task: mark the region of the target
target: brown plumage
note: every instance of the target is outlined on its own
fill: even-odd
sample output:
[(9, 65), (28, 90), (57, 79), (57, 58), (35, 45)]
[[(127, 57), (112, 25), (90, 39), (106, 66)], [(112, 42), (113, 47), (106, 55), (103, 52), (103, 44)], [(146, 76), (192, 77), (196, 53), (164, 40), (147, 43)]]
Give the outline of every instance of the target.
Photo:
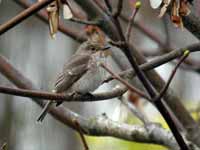
[[(104, 78), (105, 74), (103, 68), (99, 67), (99, 62), (101, 62), (105, 60), (103, 55), (99, 54), (102, 53), (100, 52), (106, 49), (104, 45), (97, 43), (93, 41), (87, 41), (80, 45), (80, 46), (75, 54), (69, 60), (65, 62), (62, 72), (59, 74), (57, 79), (55, 83), (55, 88), (52, 92), (59, 93), (72, 93), (76, 92), (81, 94), (85, 94), (93, 91), (98, 88), (101, 84)], [(43, 110), (39, 116), (37, 120), (42, 121), (46, 115), (50, 107), (53, 103), (53, 101), (48, 101)], [(60, 103), (56, 104), (59, 105)]]

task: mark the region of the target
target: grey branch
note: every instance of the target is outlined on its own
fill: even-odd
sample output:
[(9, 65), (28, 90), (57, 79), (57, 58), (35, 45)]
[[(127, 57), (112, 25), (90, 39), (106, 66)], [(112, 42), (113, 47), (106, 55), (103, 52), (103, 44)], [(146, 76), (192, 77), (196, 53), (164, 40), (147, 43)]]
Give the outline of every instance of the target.
[[(177, 148), (176, 142), (173, 138), (172, 133), (168, 132), (159, 126), (155, 126), (155, 128), (149, 128), (148, 130), (147, 126), (144, 127), (140, 126), (136, 126), (124, 124), (121, 124), (113, 121), (104, 116), (105, 117), (100, 117), (88, 119), (84, 118), (76, 113), (72, 112), (71, 110), (67, 109), (62, 106), (57, 107), (59, 108), (51, 108), (50, 113), (53, 117), (61, 122), (66, 125), (76, 130), (76, 125), (74, 124), (74, 120), (76, 120), (85, 134), (96, 136), (111, 136), (131, 141), (133, 141), (145, 143), (149, 143), (160, 144), (174, 149)], [(34, 86), (31, 81), (22, 74), (15, 68), (11, 65), (7, 59), (1, 56), (0, 59), (0, 72), (9, 80), (13, 83), (19, 88), (30, 90), (36, 90), (39, 89)], [(32, 100), (41, 106), (45, 105), (44, 101), (39, 100), (36, 98), (32, 98)]]

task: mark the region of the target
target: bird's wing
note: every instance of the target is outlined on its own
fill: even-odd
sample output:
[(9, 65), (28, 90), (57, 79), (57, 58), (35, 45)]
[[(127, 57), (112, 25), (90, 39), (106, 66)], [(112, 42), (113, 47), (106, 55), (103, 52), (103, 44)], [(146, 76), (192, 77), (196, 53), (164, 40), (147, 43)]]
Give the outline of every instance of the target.
[(72, 56), (70, 60), (65, 63), (63, 70), (59, 75), (56, 81), (55, 85), (55, 89), (59, 94), (59, 92), (63, 92), (69, 89), (73, 84), (74, 83), (79, 79), (86, 73), (88, 69), (88, 65), (90, 60), (90, 55), (81, 55), (75, 54), (77, 55)]

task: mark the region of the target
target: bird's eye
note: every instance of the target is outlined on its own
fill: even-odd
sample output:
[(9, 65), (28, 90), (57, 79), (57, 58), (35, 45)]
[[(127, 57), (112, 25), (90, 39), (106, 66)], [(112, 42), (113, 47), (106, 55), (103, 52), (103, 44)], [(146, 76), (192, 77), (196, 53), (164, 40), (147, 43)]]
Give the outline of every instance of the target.
[(94, 51), (97, 49), (95, 47), (91, 47), (91, 50)]

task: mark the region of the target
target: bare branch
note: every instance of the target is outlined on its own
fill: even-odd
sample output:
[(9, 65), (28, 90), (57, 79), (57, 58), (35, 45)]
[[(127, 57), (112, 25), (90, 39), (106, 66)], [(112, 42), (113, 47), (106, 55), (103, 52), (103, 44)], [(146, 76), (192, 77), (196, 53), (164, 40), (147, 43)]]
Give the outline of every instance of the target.
[(95, 93), (91, 95), (93, 96), (75, 94), (59, 94), (47, 92), (43, 92), (38, 90), (37, 91), (35, 90), (17, 89), (12, 88), (8, 87), (0, 86), (0, 93), (8, 94), (18, 96), (34, 98), (48, 100), (50, 100), (58, 102), (63, 101), (69, 101), (67, 102), (74, 101), (79, 101), (84, 102), (93, 101), (97, 101), (108, 100), (112, 98), (118, 97), (122, 95), (126, 92), (126, 89), (122, 88), (115, 88), (114, 90), (107, 92)]
[[(167, 146), (178, 150), (177, 144), (176, 143), (171, 133), (165, 130), (159, 126), (155, 126), (151, 128), (151, 130), (146, 131), (147, 127), (146, 125), (145, 128), (141, 126), (136, 126), (124, 124), (120, 124), (109, 119), (104, 117), (100, 117), (88, 119), (84, 118), (81, 116), (67, 109), (62, 106), (58, 106), (60, 107), (50, 109), (50, 112), (56, 119), (60, 121), (64, 124), (74, 129), (77, 129), (75, 128), (73, 120), (77, 120), (81, 128), (85, 134), (97, 136), (112, 136), (123, 139), (132, 141), (159, 144)], [(37, 89), (31, 82), (30, 80), (25, 77), (17, 70), (4, 58), (0, 57), (0, 72), (18, 87), (21, 88), (32, 90), (33, 89)], [(45, 105), (43, 102), (38, 100), (39, 99), (34, 98), (33, 101), (34, 101), (41, 106)]]
[[(128, 59), (131, 65), (135, 71), (137, 76), (140, 80), (151, 97), (152, 98), (154, 98), (157, 94), (157, 90), (155, 89), (150, 81), (141, 69), (139, 68), (138, 63), (136, 60), (136, 57), (132, 54), (134, 50), (133, 50), (131, 45), (127, 44), (126, 44), (121, 47), (120, 47)], [(181, 148), (187, 150), (189, 149), (187, 145), (179, 132), (172, 117), (163, 101), (157, 101), (153, 104), (155, 104), (157, 108), (164, 118), (168, 124), (180, 147)], [(111, 17), (109, 24), (112, 24), (112, 27), (110, 25), (109, 31), (112, 28), (117, 31), (118, 33), (119, 34), (113, 33), (117, 36), (118, 34), (118, 37), (115, 38), (119, 39), (116, 41), (120, 41), (125, 42), (125, 38), (119, 21), (117, 17), (116, 16), (118, 15), (115, 15), (113, 19)], [(104, 17), (110, 17), (105, 15), (107, 14), (100, 12), (102, 10), (96, 10), (97, 15), (106, 19), (104, 21), (108, 20)], [(87, 5), (83, 4), (82, 7), (83, 8), (87, 11), (88, 11), (85, 6)], [(80, 1), (76, 0), (76, 2), (80, 4)], [(89, 5), (94, 5), (91, 3), (86, 3)], [(107, 30), (102, 26), (101, 26), (103, 30)], [(119, 8), (123, 6), (118, 6), (119, 10), (122, 10)], [(110, 35), (111, 38), (114, 35)], [(117, 40), (111, 39), (115, 41)], [(121, 3), (120, 0), (119, 3)], [(90, 15), (89, 12), (88, 15)], [(117, 14), (120, 15), (120, 13)]]
[(83, 20), (76, 18), (71, 18), (70, 21), (81, 24), (88, 25), (97, 25), (100, 23), (97, 21), (91, 21)]
[(118, 98), (120, 99), (120, 100), (130, 111), (144, 123), (144, 125), (150, 124), (150, 122), (147, 117), (142, 114), (142, 112), (141, 112), (132, 104), (125, 98), (124, 97), (124, 96)]
[(136, 8), (132, 10), (132, 13), (129, 19), (129, 21), (127, 27), (126, 33), (125, 38), (126, 36), (126, 42), (129, 43), (131, 32), (132, 27), (133, 23), (133, 22), (138, 11), (140, 7), (141, 3), (137, 2), (136, 1), (135, 7)]
[[(60, 19), (59, 24), (58, 28), (59, 30), (59, 31), (75, 40), (79, 42), (87, 41), (86, 40), (86, 36), (80, 34), (79, 30), (77, 29), (76, 31), (75, 29), (68, 26), (65, 26), (63, 22)], [(40, 10), (42, 11), (38, 11), (36, 15), (37, 17), (43, 21), (48, 24), (49, 23), (48, 20), (48, 16), (46, 11), (44, 10)], [(23, 0), (15, 0), (13, 1), (20, 5), (24, 7), (25, 8), (30, 7), (31, 5), (31, 3), (27, 1)]]
[[(200, 51), (200, 43), (195, 43), (197, 44), (193, 44), (184, 48), (178, 49), (179, 50), (174, 50), (168, 53), (158, 57), (152, 60), (141, 65), (140, 66), (141, 70), (145, 71), (149, 71), (150, 70), (166, 63), (173, 60), (174, 59), (175, 59), (182, 56), (184, 53), (186, 48), (187, 49), (191, 52), (189, 53), (196, 52)], [(127, 77), (131, 79), (132, 78), (136, 75), (135, 74), (134, 70), (130, 69), (119, 73), (118, 75), (121, 77)], [(108, 78), (104, 80), (104, 82), (108, 82), (112, 80), (114, 78), (111, 76), (109, 77)]]
[(35, 13), (39, 10), (46, 6), (55, 0), (41, 0), (43, 1), (39, 1), (35, 3), (31, 6), (25, 10), (20, 13), (16, 16), (11, 19), (5, 23), (1, 25), (0, 26), (0, 35), (1, 35), (7, 31), (12, 28), (16, 25), (18, 24), (27, 18)]
[(80, 126), (78, 122), (76, 121), (78, 120), (74, 120), (75, 125), (80, 136), (82, 142), (84, 146), (85, 150), (89, 150), (89, 148), (86, 140), (84, 136)]
[[(180, 100), (172, 90), (170, 90), (172, 89), (168, 90), (165, 97), (164, 96), (166, 104), (171, 108), (171, 109), (175, 115), (180, 121), (182, 125), (186, 128), (188, 134), (187, 134), (190, 139), (197, 144), (200, 145), (200, 139), (195, 137), (198, 137), (197, 134), (200, 135), (200, 129), (198, 126), (193, 124), (198, 124), (195, 121), (188, 112), (180, 101)], [(120, 41), (120, 35), (115, 25), (113, 24), (112, 19), (108, 19), (109, 17), (103, 12), (99, 9), (89, 0), (84, 1), (84, 3), (80, 0), (75, 0), (76, 3), (80, 5), (85, 12), (91, 17), (95, 17), (92, 15), (94, 14), (104, 20), (103, 24), (107, 24), (105, 26), (103, 25), (100, 26), (103, 31), (114, 41)], [(145, 75), (147, 75), (156, 90), (160, 91), (165, 84), (165, 83), (161, 77), (153, 70)], [(129, 47), (132, 53), (135, 57), (139, 64), (145, 63), (146, 61), (142, 54), (133, 47), (135, 46), (130, 45)], [(92, 10), (87, 8), (90, 7), (92, 8)], [(179, 109), (176, 108), (179, 107)]]
[(118, 3), (116, 12), (114, 12), (113, 17), (115, 18), (119, 17), (123, 8), (123, 0), (118, 0)]
[(104, 0), (106, 6), (109, 12), (112, 13), (112, 8), (111, 4), (109, 0)]
[[(188, 125), (192, 123), (193, 124), (193, 120), (190, 117), (189, 118), (187, 114), (185, 115), (186, 117), (185, 118), (187, 118), (187, 121), (185, 121), (185, 122), (183, 121), (185, 123), (186, 122), (187, 125)], [(111, 28), (110, 29), (108, 24), (108, 30), (112, 30)], [(138, 54), (137, 52), (134, 51), (134, 49), (133, 49), (133, 52), (135, 52), (136, 54)], [(145, 61), (141, 59), (140, 62), (142, 61)], [(184, 109), (183, 109), (183, 112), (186, 112), (186, 111), (184, 111)], [(189, 122), (190, 121), (190, 123), (187, 124), (187, 122)], [(111, 36), (114, 37), (114, 35)], [(140, 57), (140, 55), (137, 56)], [(160, 79), (160, 82), (162, 83)], [(132, 48), (130, 48), (132, 50)], [(158, 81), (156, 81), (157, 83)], [(138, 59), (138, 58), (135, 58)], [(152, 81), (152, 82), (154, 82)], [(107, 28), (107, 27), (106, 27)], [(104, 29), (105, 29), (105, 28)], [(110, 32), (109, 32), (110, 33)], [(117, 38), (116, 38), (117, 39)], [(162, 85), (162, 84), (161, 84)], [(186, 120), (186, 119), (185, 119)]]
[(190, 52), (188, 51), (190, 50), (185, 50), (184, 54), (183, 55), (175, 67), (170, 76), (166, 84), (163, 88), (160, 93), (153, 101), (156, 101), (161, 99), (166, 92), (169, 87), (170, 84), (178, 68), (181, 64), (188, 56)]
[(111, 69), (110, 69), (102, 63), (101, 66), (114, 77), (114, 79), (118, 80), (119, 81), (123, 84), (130, 90), (131, 90), (131, 91), (136, 93), (142, 97), (147, 98), (145, 99), (150, 100), (150, 98), (144, 93), (138, 89), (137, 89), (130, 84), (125, 80), (123, 79), (119, 76), (112, 72)]
[(200, 18), (193, 13), (195, 12), (191, 12), (188, 16), (183, 17), (183, 21), (184, 27), (188, 29), (193, 35), (199, 39), (200, 39)]

